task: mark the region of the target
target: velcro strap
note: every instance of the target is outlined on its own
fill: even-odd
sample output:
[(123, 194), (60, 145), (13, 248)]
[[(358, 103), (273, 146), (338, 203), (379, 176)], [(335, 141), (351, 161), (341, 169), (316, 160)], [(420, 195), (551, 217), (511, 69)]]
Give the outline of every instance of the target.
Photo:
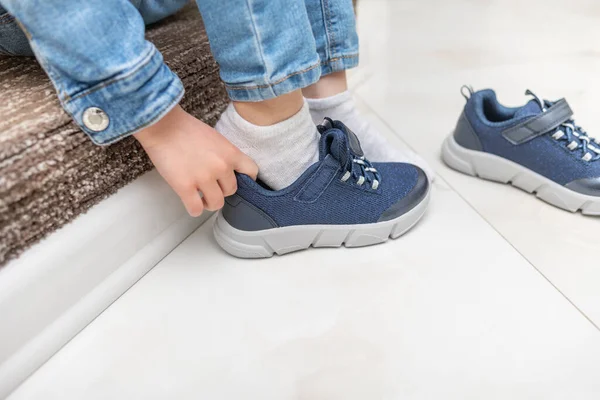
[(502, 132), (503, 135), (507, 140), (516, 145), (524, 143), (536, 137), (555, 129), (572, 118), (573, 113), (569, 105), (565, 99), (561, 99), (555, 103), (546, 111), (524, 122)]

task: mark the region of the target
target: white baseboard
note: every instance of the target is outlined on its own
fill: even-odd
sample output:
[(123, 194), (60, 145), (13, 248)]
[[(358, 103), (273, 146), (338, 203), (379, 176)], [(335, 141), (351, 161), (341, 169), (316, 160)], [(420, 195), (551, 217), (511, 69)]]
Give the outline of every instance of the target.
[(30, 249), (0, 270), (0, 398), (4, 398), (155, 265), (193, 231), (208, 219), (209, 215), (194, 219), (188, 216), (176, 196), (154, 170), (140, 178)]

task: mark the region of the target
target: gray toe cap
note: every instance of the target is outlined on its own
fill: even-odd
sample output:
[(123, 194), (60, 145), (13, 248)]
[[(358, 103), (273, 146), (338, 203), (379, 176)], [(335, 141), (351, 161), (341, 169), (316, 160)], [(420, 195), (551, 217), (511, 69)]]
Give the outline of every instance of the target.
[(600, 196), (600, 176), (595, 178), (585, 178), (576, 180), (564, 185), (569, 189), (579, 193), (591, 196)]
[(388, 208), (381, 216), (377, 222), (381, 222), (394, 219), (406, 213), (411, 210), (423, 200), (427, 195), (430, 186), (429, 181), (424, 171), (415, 165), (418, 173), (417, 182), (410, 192), (403, 198), (398, 201)]

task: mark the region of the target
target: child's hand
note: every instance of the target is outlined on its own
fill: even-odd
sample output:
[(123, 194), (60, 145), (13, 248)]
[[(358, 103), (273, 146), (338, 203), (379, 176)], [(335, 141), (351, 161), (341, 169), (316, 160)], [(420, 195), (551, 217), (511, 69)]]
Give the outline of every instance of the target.
[(224, 204), (224, 197), (231, 195), (238, 189), (234, 170), (256, 179), (258, 168), (254, 161), (239, 150), (215, 130), (187, 113), (178, 105), (157, 123), (142, 130), (134, 135), (144, 148), (158, 171), (181, 199), (190, 215), (199, 216), (205, 209), (213, 211), (221, 208)]

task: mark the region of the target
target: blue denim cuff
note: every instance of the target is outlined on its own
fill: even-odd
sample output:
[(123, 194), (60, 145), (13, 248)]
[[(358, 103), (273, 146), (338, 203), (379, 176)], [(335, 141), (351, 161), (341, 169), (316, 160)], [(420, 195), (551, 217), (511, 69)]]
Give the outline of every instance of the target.
[(349, 54), (336, 57), (332, 58), (328, 60), (321, 62), (321, 72), (322, 76), (335, 72), (343, 71), (352, 68), (357, 67), (359, 62), (359, 54)]
[(136, 132), (156, 122), (174, 107), (181, 99), (184, 93), (184, 88), (179, 78), (164, 64), (162, 55), (152, 45), (150, 51), (137, 63), (131, 67), (106, 81), (101, 82), (81, 92), (70, 96), (63, 92), (60, 97), (65, 109), (82, 129), (96, 144), (107, 145)]
[(266, 84), (260, 85), (236, 86), (225, 83), (227, 92), (231, 100), (243, 102), (253, 102), (271, 99), (298, 89), (301, 89), (316, 83), (321, 77), (331, 73), (345, 70), (356, 67), (359, 62), (359, 54), (349, 54), (330, 59), (297, 72), (289, 75), (278, 81)]
[(306, 69), (293, 73), (277, 81), (258, 85), (236, 86), (225, 83), (227, 92), (232, 101), (249, 102), (253, 102), (271, 99), (293, 91), (299, 89), (306, 87), (318, 81), (321, 75), (321, 69), (319, 64), (314, 64)]

